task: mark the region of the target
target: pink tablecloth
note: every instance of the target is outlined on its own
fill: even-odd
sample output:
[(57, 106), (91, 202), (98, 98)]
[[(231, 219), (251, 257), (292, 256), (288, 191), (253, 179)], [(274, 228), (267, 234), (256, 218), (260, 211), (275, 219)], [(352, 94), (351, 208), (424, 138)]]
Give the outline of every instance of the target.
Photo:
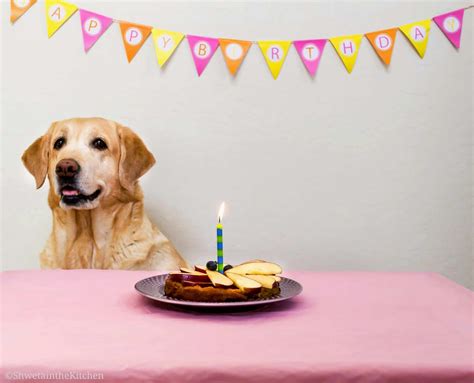
[(133, 289), (134, 282), (155, 273), (145, 272), (77, 270), (73, 271), (23, 271), (2, 273), (2, 380), (36, 375), (36, 381), (47, 378), (46, 374), (54, 374), (61, 379), (94, 377), (110, 382), (152, 381), (173, 382), (247, 382), (251, 383), (272, 382), (411, 382), (473, 382), (473, 293), (439, 275), (430, 273), (322, 273), (296, 272), (289, 275), (303, 284), (304, 292), (294, 300), (256, 311), (221, 314), (200, 313), (166, 309), (139, 296)]

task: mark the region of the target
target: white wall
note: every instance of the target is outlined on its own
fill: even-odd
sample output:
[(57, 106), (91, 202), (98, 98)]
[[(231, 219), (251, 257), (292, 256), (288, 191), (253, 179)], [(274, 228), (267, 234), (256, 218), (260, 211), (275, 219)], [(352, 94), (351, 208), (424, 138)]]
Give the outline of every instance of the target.
[[(471, 253), (472, 16), (473, 11), (466, 11), (461, 50), (457, 52), (433, 23), (426, 57), (422, 61), (399, 32), (390, 69), (385, 69), (365, 39), (353, 74), (347, 74), (331, 45), (327, 44), (316, 79), (310, 78), (292, 47), (278, 81), (273, 80), (257, 46), (252, 47), (236, 79), (230, 78), (219, 50), (200, 79), (197, 75), (185, 40), (163, 71), (158, 68), (150, 38), (131, 64), (126, 61), (117, 24), (112, 26), (86, 56), (83, 52), (78, 13), (51, 40), (47, 40), (43, 4), (36, 5), (13, 27), (9, 25), (6, 2), (2, 4), (2, 176), (3, 180), (2, 247), (3, 269), (38, 268), (38, 255), (50, 231), (51, 219), (46, 200), (47, 188), (35, 192), (33, 179), (19, 161), (23, 150), (55, 120), (76, 116), (104, 116), (129, 125), (142, 136), (157, 158), (159, 164), (143, 178), (147, 208), (151, 216), (191, 262), (202, 262), (215, 256), (214, 224), (219, 202), (225, 199), (230, 207), (225, 222), (225, 257), (230, 264), (254, 257), (276, 260), (291, 269), (344, 270), (437, 271), (467, 286), (471, 285)], [(404, 2), (249, 3), (81, 2), (76, 4), (111, 16), (193, 34), (257, 40), (315, 38), (372, 31), (422, 19), (467, 5), (468, 1)]]

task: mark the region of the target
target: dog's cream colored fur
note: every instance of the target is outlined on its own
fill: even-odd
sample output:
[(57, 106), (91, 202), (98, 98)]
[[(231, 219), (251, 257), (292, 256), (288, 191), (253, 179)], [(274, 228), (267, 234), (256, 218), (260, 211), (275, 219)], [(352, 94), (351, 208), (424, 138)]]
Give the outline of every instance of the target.
[[(79, 268), (174, 270), (186, 264), (169, 240), (153, 225), (145, 213), (143, 203), (143, 194), (137, 180), (154, 165), (155, 160), (142, 141), (133, 131), (115, 122), (100, 118), (75, 118), (53, 123), (45, 135), (36, 140), (23, 154), (22, 159), (27, 169), (35, 178), (37, 188), (41, 187), (47, 175), (50, 186), (48, 201), (53, 217), (52, 231), (45, 247), (40, 256), (41, 267), (70, 269)], [(91, 194), (98, 189), (102, 190), (99, 197), (78, 207), (70, 207), (62, 202), (55, 172), (56, 166), (63, 159), (73, 159), (82, 167), (77, 177), (81, 193), (87, 195)], [(102, 138), (109, 148), (102, 151), (95, 149), (90, 143), (96, 138)], [(54, 149), (54, 143), (60, 137), (64, 137), (67, 143), (59, 150)]]

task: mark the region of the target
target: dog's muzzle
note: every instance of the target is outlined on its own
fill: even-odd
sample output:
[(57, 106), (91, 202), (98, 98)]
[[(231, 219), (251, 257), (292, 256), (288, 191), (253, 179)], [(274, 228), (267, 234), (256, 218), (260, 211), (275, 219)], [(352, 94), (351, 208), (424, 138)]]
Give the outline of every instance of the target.
[(77, 177), (79, 174), (81, 169), (77, 161), (70, 159), (64, 159), (59, 161), (55, 169), (61, 201), (67, 205), (72, 206), (87, 202), (90, 202), (94, 200), (102, 193), (100, 188), (93, 193), (88, 195), (81, 193), (80, 188), (77, 187)]

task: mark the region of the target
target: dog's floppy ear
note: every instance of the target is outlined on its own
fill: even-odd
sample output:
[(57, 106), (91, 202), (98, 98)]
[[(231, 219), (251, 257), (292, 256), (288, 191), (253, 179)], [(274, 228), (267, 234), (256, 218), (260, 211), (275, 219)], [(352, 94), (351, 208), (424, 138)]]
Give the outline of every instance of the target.
[(138, 135), (134, 133), (131, 129), (122, 126), (118, 126), (118, 133), (120, 141), (119, 179), (122, 186), (128, 190), (132, 191), (136, 181), (148, 171), (155, 163), (155, 159), (151, 152), (149, 152), (145, 145)]
[(22, 160), (24, 165), (30, 173), (34, 176), (36, 183), (36, 188), (39, 189), (43, 184), (47, 175), (49, 158), (49, 150), (50, 136), (49, 131), (48, 133), (35, 140), (25, 151), (22, 156)]

